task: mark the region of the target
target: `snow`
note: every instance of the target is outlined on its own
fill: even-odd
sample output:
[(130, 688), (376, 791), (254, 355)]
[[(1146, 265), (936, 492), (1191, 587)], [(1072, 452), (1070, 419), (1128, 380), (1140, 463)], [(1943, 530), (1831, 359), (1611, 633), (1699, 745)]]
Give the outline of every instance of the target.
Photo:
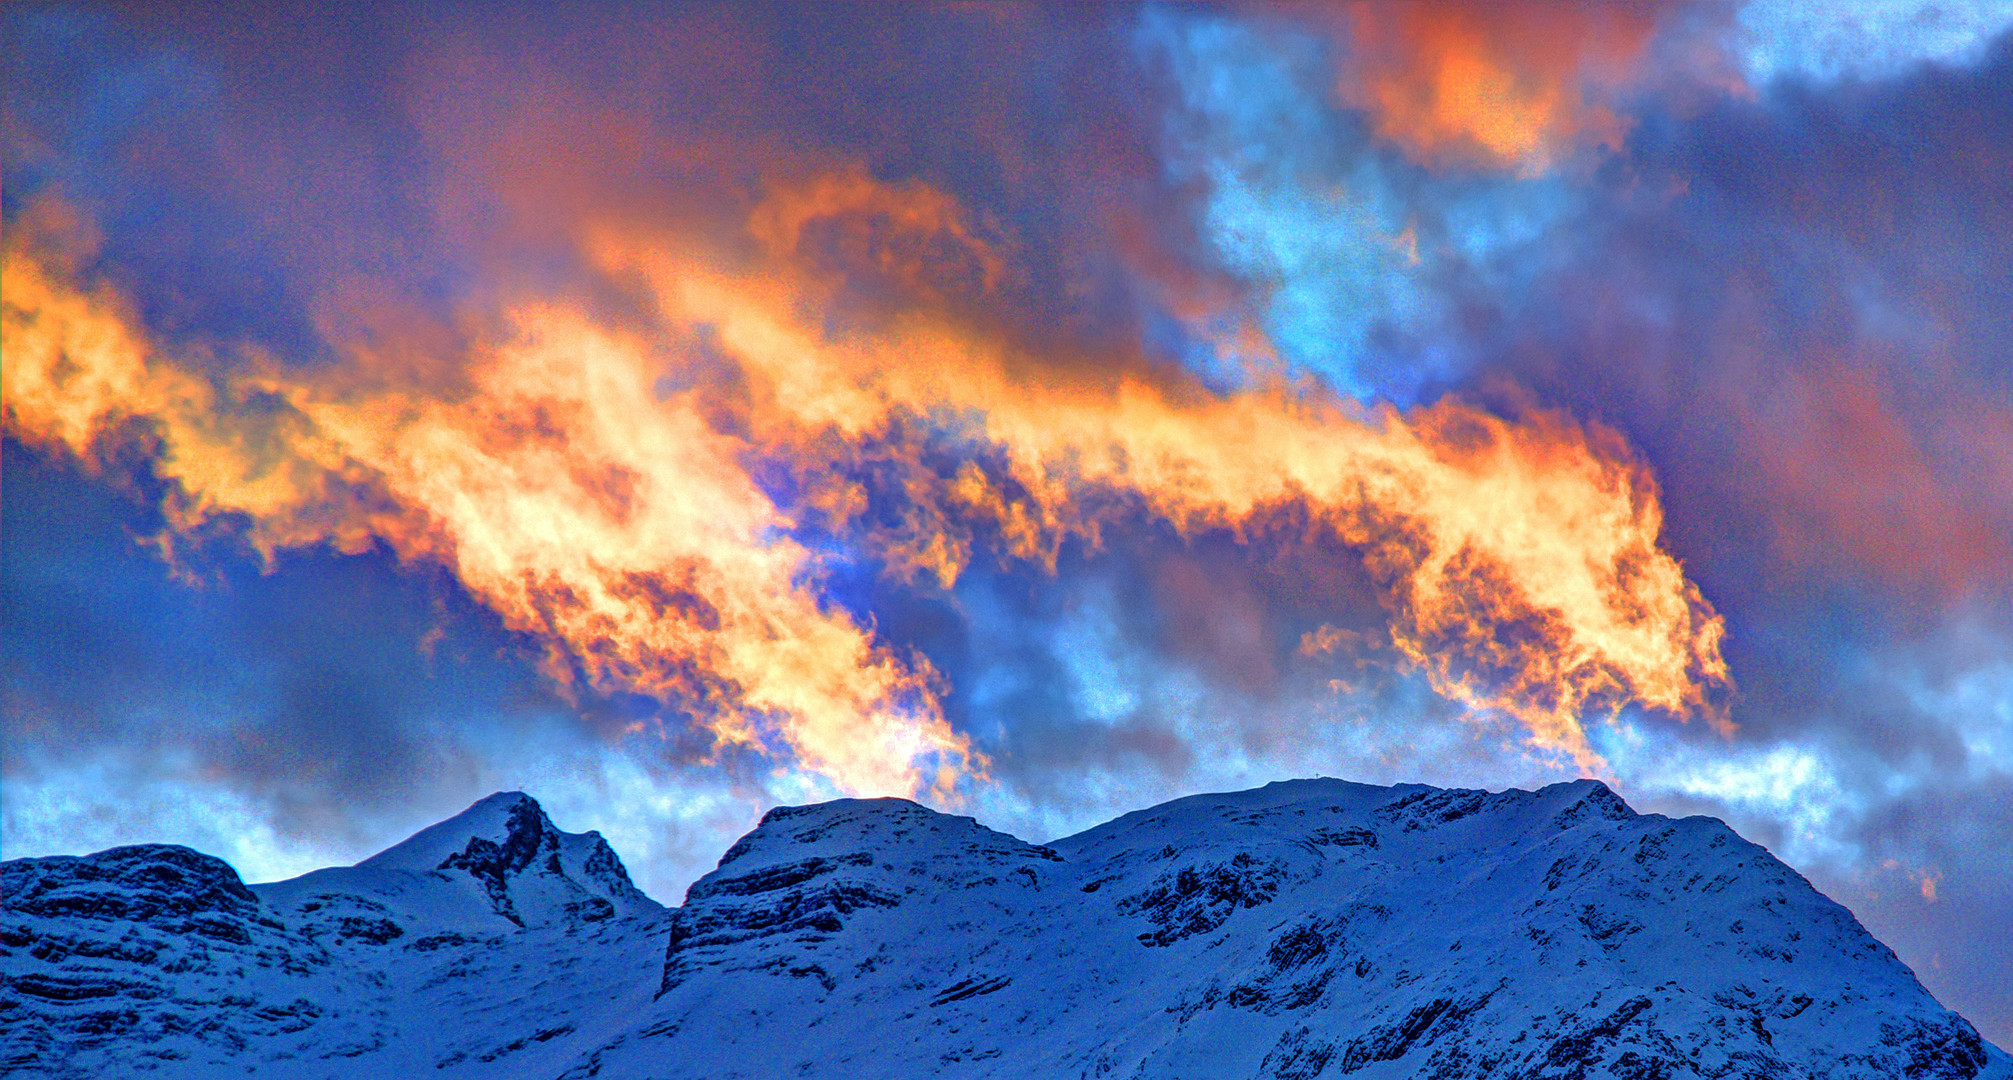
[(501, 792), (359, 864), (247, 889), (223, 863), (183, 848), (153, 847), (5, 863), (0, 1067), (20, 1076), (877, 1077), (1905, 1077), (2013, 1079), (2013, 1060), (1936, 1002), (1889, 950), (1790, 869), (1716, 820), (1638, 815), (1596, 781), (1500, 793), (1310, 780), (1175, 800), (1042, 847), (900, 799), (850, 800), (773, 810), (670, 910), (638, 893), (598, 835), (562, 833), (525, 794)]

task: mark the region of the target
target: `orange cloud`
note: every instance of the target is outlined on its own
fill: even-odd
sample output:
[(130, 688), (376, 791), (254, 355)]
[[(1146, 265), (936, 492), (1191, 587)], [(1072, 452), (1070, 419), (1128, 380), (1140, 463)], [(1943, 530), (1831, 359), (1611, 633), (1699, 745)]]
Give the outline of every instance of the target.
[(748, 232), (772, 254), (805, 268), (858, 278), (864, 272), (900, 289), (911, 299), (941, 300), (952, 288), (968, 295), (992, 292), (1007, 278), (1007, 263), (993, 245), (982, 239), (962, 208), (951, 197), (921, 182), (878, 184), (860, 167), (815, 176), (803, 184), (779, 188), (752, 210)]
[(401, 512), (371, 505), (351, 463), (329, 459), (296, 415), (245, 406), (259, 388), (251, 383), (222, 386), (158, 353), (117, 291), (107, 285), (82, 286), (76, 283), (78, 225), (58, 203), (44, 202), (21, 215), (4, 241), (5, 294), (0, 299), (0, 330), (6, 361), (0, 368), (0, 401), (8, 433), (30, 442), (64, 447), (89, 464), (99, 441), (134, 420), (143, 421), (160, 440), (155, 469), (172, 487), (165, 511), (173, 527), (186, 530), (220, 514), (245, 514), (253, 524), (251, 539), (268, 556), (279, 547), (327, 541), (346, 551), (363, 551), (375, 535), (397, 531), (392, 521)]
[(558, 308), (518, 310), (512, 337), (478, 354), (463, 372), (468, 390), (443, 401), (392, 391), (331, 396), (268, 365), (230, 387), (288, 405), (268, 427), (148, 344), (111, 291), (70, 286), (25, 227), (11, 234), (6, 252), (7, 430), (31, 441), (63, 445), (88, 458), (96, 439), (129, 418), (143, 420), (160, 440), (159, 472), (175, 486), (170, 518), (184, 529), (221, 514), (244, 515), (261, 549), (325, 542), (353, 551), (380, 537), (406, 557), (440, 560), (513, 628), (548, 641), (560, 677), (576, 667), (597, 685), (638, 690), (701, 706), (722, 741), (752, 745), (779, 738), (791, 760), (855, 792), (948, 795), (954, 778), (985, 767), (943, 720), (927, 663), (894, 657), (845, 613), (826, 609), (807, 585), (811, 555), (784, 535), (790, 522), (755, 488), (740, 459), (743, 444), (712, 429), (689, 397), (657, 398), (650, 349)]
[[(1662, 516), (1654, 483), (1614, 436), (1544, 413), (1515, 423), (1450, 402), (1401, 414), (1282, 386), (1224, 395), (1141, 364), (1061, 365), (961, 316), (948, 298), (996, 287), (1006, 262), (955, 202), (922, 184), (885, 185), (845, 170), (776, 192), (747, 217), (764, 256), (710, 257), (693, 238), (612, 227), (582, 239), (591, 259), (652, 297), (664, 332), (646, 339), (557, 300), (515, 305), (496, 339), (473, 346), (451, 391), (368, 382), (371, 357), (334, 376), (248, 360), (217, 379), (147, 339), (111, 289), (82, 282), (43, 228), (16, 228), (6, 245), (6, 424), (12, 434), (90, 456), (105, 435), (135, 421), (153, 432), (177, 530), (234, 515), (261, 549), (323, 542), (353, 551), (379, 539), (407, 558), (440, 562), (511, 627), (545, 643), (554, 677), (650, 694), (690, 708), (724, 745), (753, 746), (855, 792), (951, 796), (961, 777), (982, 776), (988, 764), (942, 717), (940, 678), (923, 658), (899, 653), (817, 593), (817, 556), (792, 538), (799, 524), (828, 525), (864, 539), (897, 575), (949, 588), (980, 553), (1050, 568), (1067, 539), (1097, 544), (1116, 507), (1145, 510), (1186, 532), (1218, 528), (1249, 537), (1285, 505), (1364, 552), (1391, 614), (1390, 641), (1445, 696), (1519, 718), (1535, 743), (1595, 763), (1581, 724), (1630, 703), (1723, 721), (1713, 703), (1727, 681), (1719, 619), (1657, 541)], [(859, 261), (892, 291), (882, 316), (846, 329), (827, 319)], [(806, 486), (802, 499), (778, 506), (750, 473), (760, 459), (788, 461)], [(947, 432), (983, 451), (947, 469), (924, 460), (922, 439)], [(871, 461), (901, 512), (865, 520), (869, 496), (851, 467)], [(815, 243), (844, 233), (872, 243)]]
[(1629, 121), (1617, 108), (1618, 93), (1633, 81), (1654, 32), (1660, 4), (1488, 3), (1351, 4), (1342, 11), (1349, 45), (1336, 87), (1343, 101), (1370, 114), (1378, 136), (1401, 145), (1414, 159), (1431, 166), (1482, 166), (1539, 175), (1585, 148), (1619, 146)]
[[(1580, 717), (1632, 701), (1725, 723), (1709, 699), (1729, 679), (1720, 653), (1721, 622), (1657, 542), (1662, 516), (1653, 482), (1611, 435), (1591, 435), (1556, 415), (1515, 424), (1450, 403), (1408, 413), (1364, 413), (1351, 404), (1280, 388), (1219, 396), (1139, 374), (1088, 380), (1017, 357), (1011, 345), (919, 307), (862, 335), (835, 337), (803, 313), (822, 309), (817, 288), (794, 274), (727, 275), (633, 239), (606, 237), (602, 258), (651, 282), (668, 322), (712, 327), (748, 377), (772, 441), (814, 436), (846, 445), (885, 444), (897, 419), (920, 416), (955, 417), (978, 441), (1006, 452), (1007, 476), (912, 479), (909, 489), (929, 520), (991, 517), (1009, 554), (1044, 562), (1068, 535), (1097, 540), (1099, 491), (1135, 495), (1180, 529), (1248, 528), (1273, 506), (1302, 502), (1346, 540), (1372, 549), (1395, 609), (1393, 639), (1449, 697), (1518, 715), (1538, 741), (1591, 761)], [(931, 527), (908, 539), (930, 553), (917, 558), (948, 584), (970, 549)]]

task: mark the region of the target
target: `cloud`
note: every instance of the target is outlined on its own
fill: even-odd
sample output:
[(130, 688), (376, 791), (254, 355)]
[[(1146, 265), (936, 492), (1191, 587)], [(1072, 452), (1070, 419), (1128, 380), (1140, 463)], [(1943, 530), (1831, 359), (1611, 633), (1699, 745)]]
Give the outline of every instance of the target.
[[(1761, 73), (1733, 7), (1665, 4), (1039, 9), (349, 9), (222, 18), (190, 8), (8, 11), (5, 385), (9, 518), (5, 563), (6, 645), (8, 836), (141, 839), (147, 819), (276, 867), (368, 848), (499, 786), (576, 806), (647, 806), (622, 850), (673, 883), (765, 803), (861, 792), (921, 793), (1039, 839), (1177, 794), (1311, 773), (1502, 787), (1598, 771), (1648, 807), (1725, 815), (1887, 921), (1940, 994), (1989, 998), (1989, 971), (1950, 960), (2010, 878), (1938, 831), (1988, 851), (2004, 758), (2009, 324), (2004, 47), (1982, 31), (1959, 53), (1853, 75)], [(142, 791), (129, 814), (83, 784)], [(217, 831), (170, 809), (216, 806)]]
[[(1318, 524), (1365, 548), (1398, 618), (1392, 636), (1444, 694), (1518, 715), (1538, 742), (1589, 758), (1577, 717), (1635, 699), (1680, 716), (1711, 708), (1711, 688), (1726, 681), (1714, 615), (1657, 545), (1656, 491), (1613, 438), (1540, 413), (1517, 425), (1455, 406), (1375, 415), (1281, 389), (1216, 396), (1173, 375), (1106, 375), (1085, 385), (944, 312), (944, 289), (982, 298), (1005, 271), (953, 202), (921, 185), (883, 186), (852, 172), (781, 190), (751, 208), (748, 228), (770, 262), (752, 275), (681, 253), (679, 243), (590, 236), (611, 273), (638, 275), (671, 333), (732, 361), (731, 386), (663, 387), (679, 359), (558, 303), (513, 310), (508, 334), (467, 361), (455, 399), (419, 396), (405, 387), (333, 393), (270, 363), (220, 390), (149, 344), (105, 286), (67, 286), (58, 245), (33, 227), (15, 231), (7, 268), (25, 287), (9, 298), (9, 425), (18, 437), (90, 453), (102, 433), (130, 418), (154, 429), (170, 525), (187, 532), (222, 514), (244, 517), (260, 551), (327, 542), (349, 552), (383, 541), (406, 558), (439, 561), (514, 629), (548, 642), (554, 678), (651, 695), (699, 715), (725, 745), (767, 745), (851, 791), (948, 791), (959, 775), (983, 775), (984, 762), (942, 718), (928, 661), (894, 655), (850, 615), (819, 601), (813, 555), (793, 534), (809, 513), (950, 585), (970, 558), (976, 524), (1001, 556), (1050, 565), (1065, 538), (1097, 539), (1100, 491), (1138, 499), (1181, 531), (1248, 528), (1273, 506), (1305, 502)], [(904, 517), (892, 529), (851, 530), (867, 496), (836, 464), (866, 451), (894, 470)], [(827, 317), (860, 274), (831, 272), (832, 257), (892, 288), (905, 305), (838, 336)], [(945, 476), (898, 432), (941, 425), (1001, 455), (995, 474), (968, 460)], [(748, 472), (758, 456), (800, 473), (802, 506), (779, 506)]]
[(1411, 158), (1433, 167), (1486, 167), (1537, 175), (1589, 148), (1619, 149), (1629, 121), (1618, 100), (1642, 72), (1664, 3), (1604, 5), (1485, 3), (1422, 6), (1357, 3), (1339, 9), (1348, 55), (1337, 64), (1336, 92), (1344, 102), (1367, 113), (1378, 137), (1399, 144)]
[(1846, 79), (1894, 78), (1924, 64), (1963, 66), (1979, 61), (1993, 41), (2013, 26), (2013, 5), (2000, 0), (1916, 0), (1912, 2), (1843, 2), (1813, 5), (1784, 0), (1752, 0), (1740, 7), (1738, 22), (1742, 40), (1742, 65), (1757, 85), (1788, 77), (1830, 82)]

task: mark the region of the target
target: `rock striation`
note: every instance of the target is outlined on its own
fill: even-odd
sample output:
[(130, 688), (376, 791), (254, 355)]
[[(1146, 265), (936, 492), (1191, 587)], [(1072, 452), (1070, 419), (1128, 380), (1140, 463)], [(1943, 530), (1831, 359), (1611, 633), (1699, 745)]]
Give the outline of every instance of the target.
[(667, 915), (632, 884), (620, 860), (597, 833), (562, 833), (528, 795), (497, 794), (356, 866), (325, 869), (286, 881), (247, 887), (225, 862), (186, 848), (158, 844), (116, 848), (89, 856), (14, 860), (0, 865), (0, 1074), (52, 1078), (268, 1076), (293, 1078), (470, 1074), (509, 1076), (557, 1073), (566, 1038), (597, 1036), (596, 1018), (617, 1015), (628, 986), (637, 1005), (649, 1003)]
[(775, 808), (669, 911), (638, 892), (600, 836), (560, 832), (528, 796), (499, 794), (363, 863), (248, 889), (224, 863), (182, 848), (144, 847), (4, 864), (7, 990), (0, 997), (0, 1060), (10, 1075), (49, 1076), (920, 1077), (1188, 1077), (1713, 1080), (2013, 1080), (2013, 1060), (1932, 998), (1893, 953), (1789, 868), (1713, 819), (1641, 815), (1593, 780), (1501, 793), (1309, 780), (1174, 801), (1041, 846), (896, 798)]

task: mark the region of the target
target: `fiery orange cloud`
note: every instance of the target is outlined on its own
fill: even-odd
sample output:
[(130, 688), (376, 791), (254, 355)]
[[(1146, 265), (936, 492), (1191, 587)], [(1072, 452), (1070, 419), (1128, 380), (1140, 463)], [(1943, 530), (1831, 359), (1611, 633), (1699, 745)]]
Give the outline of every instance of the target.
[[(601, 257), (652, 282), (668, 322), (711, 327), (747, 376), (771, 441), (807, 438), (884, 444), (893, 419), (916, 416), (959, 417), (975, 439), (1006, 451), (1010, 475), (996, 480), (969, 466), (947, 480), (918, 469), (908, 487), (924, 522), (990, 517), (1012, 555), (1046, 562), (1065, 536), (1097, 536), (1097, 490), (1136, 494), (1179, 529), (1246, 529), (1270, 507), (1301, 501), (1346, 540), (1370, 548), (1392, 596), (1394, 642), (1451, 698), (1518, 715), (1537, 741), (1591, 761), (1580, 717), (1633, 701), (1726, 724), (1709, 699), (1729, 679), (1719, 649), (1724, 626), (1657, 542), (1662, 517), (1653, 482), (1615, 439), (1545, 414), (1518, 425), (1449, 402), (1403, 415), (1388, 408), (1368, 415), (1348, 404), (1283, 388), (1219, 396), (1130, 374), (1086, 380), (1032, 367), (1007, 344), (921, 307), (857, 336), (835, 337), (800, 313), (821, 310), (816, 288), (794, 274), (727, 275), (652, 246), (604, 236)], [(909, 539), (914, 559), (948, 585), (970, 550), (931, 525)]]
[[(804, 522), (854, 529), (896, 575), (949, 588), (981, 552), (1049, 567), (1067, 539), (1097, 544), (1116, 503), (1143, 508), (1183, 531), (1250, 533), (1275, 509), (1292, 506), (1364, 553), (1391, 612), (1390, 643), (1450, 699), (1518, 717), (1534, 742), (1595, 765), (1582, 722), (1632, 703), (1723, 722), (1713, 703), (1727, 681), (1719, 619), (1657, 541), (1662, 517), (1654, 483), (1615, 436), (1542, 413), (1515, 423), (1450, 402), (1401, 414), (1282, 385), (1221, 396), (1176, 373), (1133, 364), (1061, 367), (960, 316), (948, 298), (997, 288), (1006, 264), (954, 201), (923, 184), (885, 185), (848, 170), (775, 192), (747, 218), (762, 256), (711, 257), (686, 238), (607, 228), (583, 239), (593, 260), (648, 291), (674, 349), (555, 301), (517, 305), (501, 337), (473, 348), (451, 393), (311, 375), (252, 359), (215, 378), (146, 338), (112, 289), (83, 282), (40, 228), (15, 229), (6, 244), (6, 425), (18, 437), (91, 455), (104, 435), (136, 420), (152, 430), (175, 529), (234, 514), (261, 550), (323, 542), (354, 551), (380, 539), (406, 558), (441, 562), (512, 628), (546, 643), (554, 676), (651, 694), (686, 707), (725, 745), (755, 746), (854, 792), (949, 796), (988, 764), (942, 716), (940, 679), (923, 658), (900, 654), (816, 592), (817, 558), (791, 535)], [(847, 330), (825, 318), (858, 261), (909, 301)], [(778, 506), (749, 471), (761, 458), (789, 461), (805, 480), (802, 501)], [(873, 457), (904, 511), (864, 524), (868, 495), (847, 467)], [(925, 463), (914, 432), (950, 432), (986, 452), (949, 469)]]
[(44, 203), (23, 214), (5, 238), (1, 333), (0, 402), (8, 432), (29, 442), (65, 446), (89, 465), (98, 439), (135, 418), (149, 424), (160, 440), (156, 470), (172, 487), (165, 511), (173, 528), (188, 529), (220, 514), (245, 514), (253, 524), (251, 539), (268, 557), (279, 547), (326, 541), (345, 551), (362, 551), (376, 534), (391, 532), (399, 511), (371, 505), (349, 463), (317, 460), (310, 432), (292, 414), (244, 407), (255, 386), (221, 386), (155, 353), (121, 295), (107, 284), (84, 287), (76, 284), (79, 226), (57, 203)]
[(515, 336), (476, 357), (464, 373), (469, 390), (444, 401), (391, 392), (329, 396), (272, 368), (237, 378), (229, 392), (286, 402), (281, 421), (262, 429), (213, 386), (149, 345), (111, 291), (70, 286), (30, 229), (20, 229), (6, 246), (5, 389), (8, 431), (88, 456), (97, 437), (131, 417), (146, 421), (160, 441), (159, 474), (176, 485), (170, 518), (185, 529), (220, 514), (245, 515), (261, 549), (326, 541), (354, 551), (381, 537), (406, 557), (439, 559), (511, 626), (553, 644), (555, 675), (577, 665), (598, 685), (662, 694), (703, 707), (718, 737), (732, 744), (780, 738), (795, 762), (856, 792), (948, 795), (956, 777), (985, 767), (942, 717), (927, 663), (894, 657), (846, 614), (824, 608), (806, 585), (810, 555), (783, 535), (789, 523), (750, 481), (733, 438), (713, 431), (688, 399), (658, 397), (647, 348), (556, 308), (517, 311)]
[(1343, 101), (1370, 114), (1378, 135), (1403, 147), (1414, 158), (1429, 166), (1476, 165), (1538, 175), (1585, 147), (1617, 147), (1627, 128), (1627, 118), (1615, 108), (1615, 93), (1632, 81), (1655, 28), (1659, 4), (1493, 3), (1353, 3), (1341, 11), (1349, 45), (1336, 88)]

